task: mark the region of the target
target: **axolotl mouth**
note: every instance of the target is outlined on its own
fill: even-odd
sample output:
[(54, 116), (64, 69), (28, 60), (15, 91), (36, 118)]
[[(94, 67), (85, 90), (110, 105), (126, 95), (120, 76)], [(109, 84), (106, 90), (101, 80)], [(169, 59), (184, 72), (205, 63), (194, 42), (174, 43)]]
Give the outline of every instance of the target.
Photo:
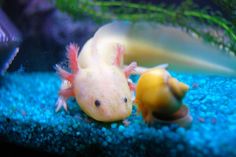
[(131, 114), (132, 108), (131, 92), (129, 88), (127, 79), (124, 74), (122, 70), (114, 66), (99, 65), (99, 66), (95, 68), (91, 68), (81, 69), (79, 73), (76, 77), (74, 81), (74, 90), (75, 96), (82, 110), (91, 117), (96, 120), (106, 122), (119, 120), (123, 119), (127, 117)]

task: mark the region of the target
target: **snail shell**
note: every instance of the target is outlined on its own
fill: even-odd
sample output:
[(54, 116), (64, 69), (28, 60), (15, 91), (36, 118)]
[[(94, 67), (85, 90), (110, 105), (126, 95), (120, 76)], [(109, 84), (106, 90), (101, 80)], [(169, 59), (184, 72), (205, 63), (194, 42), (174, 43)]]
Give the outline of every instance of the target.
[(136, 91), (136, 98), (135, 102), (136, 102), (138, 106), (138, 110), (141, 111), (143, 116), (146, 121), (152, 121), (154, 117), (152, 113), (158, 114), (159, 115), (170, 116), (179, 110), (182, 105), (182, 100), (184, 97), (189, 88), (187, 85), (179, 81), (171, 76), (165, 69), (157, 68), (156, 69), (152, 69), (146, 72), (141, 75), (139, 80), (138, 81)]

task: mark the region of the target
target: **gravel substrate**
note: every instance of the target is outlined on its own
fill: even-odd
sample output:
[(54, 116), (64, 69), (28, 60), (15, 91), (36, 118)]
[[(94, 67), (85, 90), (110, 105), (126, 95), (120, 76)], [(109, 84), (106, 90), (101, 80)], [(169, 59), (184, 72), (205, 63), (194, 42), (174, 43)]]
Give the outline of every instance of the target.
[[(99, 156), (198, 156), (236, 156), (236, 78), (232, 78), (215, 76), (181, 74), (171, 73), (176, 77), (190, 86), (190, 90), (185, 97), (184, 102), (190, 108), (190, 112), (193, 118), (192, 128), (186, 129), (174, 125), (164, 125), (156, 124), (148, 125), (144, 123), (141, 116), (136, 113), (135, 107), (132, 114), (125, 123), (121, 122), (107, 123), (99, 123), (86, 116), (79, 108), (74, 99), (70, 99), (69, 104), (69, 113), (62, 111), (55, 114), (55, 104), (60, 83), (59, 77), (53, 73), (12, 73), (6, 75), (0, 79), (0, 137), (7, 141), (31, 148), (49, 152), (71, 156), (78, 155), (91, 156), (95, 153)], [(139, 76), (132, 76), (132, 80), (136, 80)]]

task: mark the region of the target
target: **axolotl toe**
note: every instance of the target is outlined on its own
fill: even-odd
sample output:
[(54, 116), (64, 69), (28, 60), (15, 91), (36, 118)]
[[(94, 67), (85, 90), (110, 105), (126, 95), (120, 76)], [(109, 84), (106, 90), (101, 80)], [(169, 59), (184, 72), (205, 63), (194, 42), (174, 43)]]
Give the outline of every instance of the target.
[[(67, 56), (69, 63), (69, 68), (71, 69), (71, 73), (66, 71), (57, 65), (56, 69), (64, 81), (63, 80), (62, 86), (59, 93), (59, 98), (57, 102), (57, 107), (56, 112), (63, 106), (67, 111), (67, 106), (66, 101), (69, 97), (73, 96), (76, 100), (82, 110), (89, 116), (98, 121), (108, 122), (120, 120), (124, 119), (130, 115), (132, 111), (132, 107), (131, 92), (133, 86), (128, 80), (129, 75), (133, 71), (136, 66), (136, 62), (132, 63), (123, 70), (121, 61), (124, 49), (120, 44), (114, 44), (114, 51), (107, 54), (100, 52), (96, 48), (92, 49), (85, 46), (92, 43), (88, 42), (83, 48), (78, 57), (79, 47), (75, 44), (70, 44), (67, 48)], [(104, 61), (104, 55), (107, 61), (110, 58), (111, 62)]]

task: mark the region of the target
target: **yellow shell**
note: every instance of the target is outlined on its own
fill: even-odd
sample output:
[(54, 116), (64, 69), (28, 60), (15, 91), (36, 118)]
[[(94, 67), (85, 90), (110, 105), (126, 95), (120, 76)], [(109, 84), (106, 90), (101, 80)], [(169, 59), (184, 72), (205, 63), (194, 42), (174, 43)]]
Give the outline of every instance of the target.
[(136, 97), (135, 101), (138, 106), (138, 111), (141, 111), (145, 121), (149, 122), (153, 120), (153, 111), (157, 114), (165, 115), (167, 116), (175, 113), (182, 105), (182, 100), (189, 87), (185, 84), (172, 77), (171, 76), (165, 69), (157, 68), (155, 68), (143, 73), (138, 81), (136, 89)]

